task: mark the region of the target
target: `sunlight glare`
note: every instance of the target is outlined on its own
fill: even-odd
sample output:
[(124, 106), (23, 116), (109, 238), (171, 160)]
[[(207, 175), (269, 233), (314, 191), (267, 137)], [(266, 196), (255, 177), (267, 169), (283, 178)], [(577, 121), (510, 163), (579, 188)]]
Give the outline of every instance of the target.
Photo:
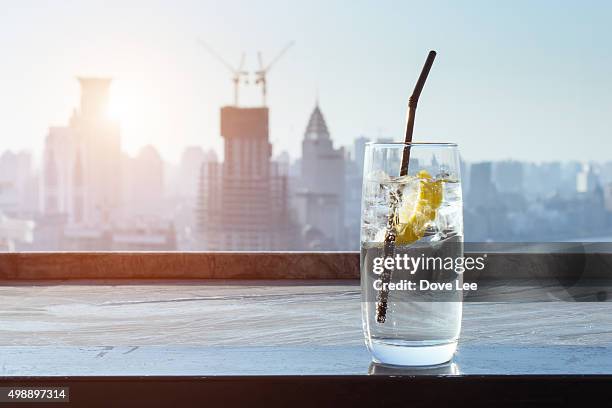
[(128, 150), (132, 150), (136, 146), (141, 146), (152, 143), (151, 137), (155, 130), (155, 124), (156, 118), (159, 118), (162, 112), (160, 108), (158, 98), (152, 94), (150, 87), (148, 87), (146, 81), (122, 80), (114, 80), (112, 84), (108, 109), (108, 113), (109, 119), (116, 121), (120, 124), (122, 131), (122, 143)]

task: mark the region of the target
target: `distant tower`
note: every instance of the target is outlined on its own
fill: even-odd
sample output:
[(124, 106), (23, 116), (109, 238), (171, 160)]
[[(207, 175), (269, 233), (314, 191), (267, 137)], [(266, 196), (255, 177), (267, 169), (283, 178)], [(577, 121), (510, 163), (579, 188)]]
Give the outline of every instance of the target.
[(48, 214), (54, 214), (59, 212), (59, 199), (60, 193), (58, 190), (58, 171), (54, 152), (50, 149), (45, 151), (44, 163), (45, 161), (44, 170), (44, 189), (45, 193), (44, 198), (44, 211)]
[(74, 224), (79, 224), (83, 222), (84, 206), (84, 190), (83, 163), (81, 157), (81, 152), (77, 150), (74, 162), (73, 177), (73, 213), (70, 221)]
[(128, 188), (126, 190), (124, 194), (124, 201), (128, 216), (135, 216), (145, 220), (162, 219), (164, 215), (163, 211), (164, 193), (164, 171), (162, 158), (155, 147), (148, 145), (140, 149), (138, 155), (134, 158), (127, 158), (126, 163), (127, 173), (124, 177)]
[(43, 213), (47, 215), (62, 214), (70, 218), (74, 215), (73, 196), (75, 190), (73, 180), (76, 155), (76, 141), (74, 131), (69, 127), (50, 127), (46, 137), (43, 156), (42, 189), (42, 197)]
[(106, 227), (111, 217), (121, 204), (121, 169), (120, 132), (119, 125), (108, 118), (107, 111), (111, 79), (101, 78), (78, 78), (81, 88), (80, 108), (74, 110), (69, 126), (50, 127), (45, 142), (45, 151), (43, 157), (43, 213), (48, 214), (63, 214), (70, 225), (87, 225), (93, 227)]
[(512, 193), (523, 194), (524, 173), (523, 164), (517, 161), (502, 161), (496, 163), (493, 174), (496, 186), (499, 191), (505, 193)]
[(612, 212), (612, 183), (607, 183), (603, 188), (604, 200), (605, 208), (608, 212)]
[(37, 210), (36, 205), (37, 198), (34, 189), (35, 185), (32, 170), (32, 158), (31, 153), (25, 151), (15, 152), (8, 150), (0, 155), (0, 212), (10, 216), (19, 217), (29, 217), (32, 212)]
[(300, 220), (302, 224), (309, 227), (312, 236), (321, 237), (328, 242), (315, 243), (311, 242), (315, 250), (317, 245), (321, 245), (321, 249), (342, 249), (345, 243), (344, 209), (345, 201), (345, 161), (344, 148), (334, 149), (327, 125), (319, 106), (317, 103), (309, 119), (302, 144), (303, 151), (302, 160), (301, 184), (298, 194)]
[(490, 204), (496, 197), (497, 191), (492, 180), (492, 162), (481, 162), (472, 164), (470, 170), (470, 188), (468, 198), (469, 203), (474, 206), (478, 204)]
[(179, 171), (179, 176), (176, 182), (176, 191), (182, 200), (187, 200), (190, 206), (194, 206), (197, 193), (200, 170), (202, 166), (207, 159), (206, 153), (202, 147), (198, 146), (188, 146), (183, 152), (180, 160)]
[(581, 172), (577, 174), (576, 179), (576, 191), (579, 193), (589, 193), (594, 191), (599, 185), (599, 180), (597, 175), (594, 170), (592, 165), (584, 164)]
[(360, 174), (363, 174), (363, 170), (365, 154), (365, 145), (371, 140), (363, 136), (356, 138), (354, 144), (354, 157), (353, 159), (357, 165)]
[(78, 78), (81, 86), (81, 98), (80, 109), (75, 111), (70, 121), (70, 126), (76, 136), (76, 148), (81, 162), (79, 167), (81, 172), (82, 182), (83, 208), (81, 221), (86, 224), (95, 225), (108, 223), (114, 212), (118, 210), (121, 203), (121, 153), (120, 130), (119, 125), (108, 118), (107, 112), (111, 79), (105, 78)]
[(204, 163), (200, 185), (199, 222), (203, 248), (211, 250), (269, 250), (292, 249), (299, 247), (296, 237), (292, 232), (292, 223), (289, 217), (286, 176), (279, 173), (278, 165), (270, 160), (272, 149), (269, 138), (268, 116), (269, 112), (267, 107), (246, 108), (228, 106), (221, 108), (221, 133), (224, 138), (224, 162), (220, 164), (214, 162)]

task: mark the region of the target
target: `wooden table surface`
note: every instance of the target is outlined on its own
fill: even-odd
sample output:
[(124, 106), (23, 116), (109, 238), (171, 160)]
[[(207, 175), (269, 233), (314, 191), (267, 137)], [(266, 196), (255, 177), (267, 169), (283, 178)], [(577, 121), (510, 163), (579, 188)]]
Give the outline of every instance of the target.
[[(221, 281), (217, 280), (177, 281), (122, 281), (21, 282), (5, 281), (0, 283), (0, 376), (43, 375), (172, 375), (287, 374), (364, 374), (386, 372), (383, 367), (370, 366), (361, 331), (360, 292), (357, 281)], [(470, 302), (464, 304), (464, 316), (459, 351), (454, 363), (432, 374), (612, 374), (612, 302), (550, 302), (512, 303)]]

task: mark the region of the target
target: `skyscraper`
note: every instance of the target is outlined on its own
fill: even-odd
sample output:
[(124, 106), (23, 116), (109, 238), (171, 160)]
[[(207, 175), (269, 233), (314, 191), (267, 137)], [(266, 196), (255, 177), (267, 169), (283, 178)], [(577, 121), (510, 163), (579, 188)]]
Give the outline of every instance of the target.
[(175, 193), (182, 199), (187, 200), (189, 205), (193, 206), (196, 201), (200, 170), (204, 162), (207, 161), (207, 154), (201, 146), (189, 146), (184, 149), (179, 163), (178, 176), (175, 181)]
[(334, 149), (326, 122), (317, 103), (310, 117), (305, 131), (302, 146), (302, 167), (300, 188), (297, 194), (300, 219), (301, 223), (311, 229), (312, 240), (325, 241), (306, 243), (312, 246), (319, 246), (326, 249), (345, 249), (346, 239), (346, 234), (344, 222), (345, 204), (345, 157), (343, 148)]
[(522, 194), (523, 190), (523, 163), (516, 161), (509, 160), (497, 162), (494, 167), (493, 176), (497, 190), (503, 193), (513, 193)]
[(588, 164), (584, 164), (581, 172), (577, 174), (576, 179), (576, 191), (579, 193), (587, 193), (592, 192), (599, 186), (599, 182), (598, 177), (594, 170), (592, 165)]
[[(4, 211), (13, 216), (31, 216), (37, 209), (36, 201), (37, 199), (36, 182), (33, 170), (33, 165), (32, 153), (25, 151), (14, 152), (6, 151), (0, 155), (0, 190), (2, 191), (0, 199), (0, 212)], [(13, 208), (7, 204), (12, 201), (14, 202)], [(12, 195), (13, 199), (7, 199)]]
[(43, 186), (42, 209), (43, 213), (48, 216), (62, 214), (66, 216), (73, 215), (74, 194), (74, 171), (76, 156), (76, 137), (74, 131), (68, 126), (55, 126), (49, 128), (45, 141), (43, 156)]
[(605, 207), (608, 212), (612, 213), (612, 183), (607, 183), (603, 188), (604, 199)]
[(361, 175), (363, 172), (364, 161), (365, 155), (365, 145), (371, 140), (363, 136), (359, 136), (361, 137), (356, 138), (354, 142), (354, 156), (353, 160), (354, 160)]
[(204, 164), (201, 177), (200, 196), (198, 210), (199, 228), (203, 248), (211, 250), (269, 250), (292, 249), (299, 247), (293, 224), (290, 219), (287, 192), (287, 177), (279, 172), (277, 164), (271, 161), (272, 148), (269, 139), (268, 117), (269, 111), (267, 107), (244, 108), (233, 106), (229, 106), (221, 108), (221, 134), (224, 139), (224, 160), (222, 164), (212, 162)]
[(81, 86), (81, 94), (80, 107), (73, 112), (69, 126), (51, 127), (46, 138), (43, 159), (43, 188), (42, 201), (43, 213), (47, 215), (64, 214), (69, 225), (97, 227), (109, 222), (112, 213), (118, 209), (121, 203), (121, 165), (120, 132), (118, 124), (108, 118), (107, 109), (111, 79), (97, 78), (78, 78)]
[(152, 145), (147, 145), (140, 150), (137, 156), (133, 158), (127, 157), (124, 160), (126, 172), (124, 176), (126, 187), (123, 197), (124, 209), (126, 214), (130, 217), (137, 217), (151, 221), (158, 221), (164, 218), (164, 175), (163, 162), (157, 150)]
[(492, 162), (481, 162), (472, 164), (470, 170), (470, 188), (468, 196), (468, 202), (473, 205), (492, 202), (495, 198), (496, 194), (496, 188), (492, 181)]
[(108, 222), (121, 203), (120, 184), (121, 153), (119, 125), (108, 117), (108, 102), (111, 79), (105, 78), (78, 78), (81, 86), (81, 98), (80, 109), (75, 111), (70, 121), (70, 126), (76, 136), (77, 144), (74, 173), (75, 197), (74, 222), (92, 225)]

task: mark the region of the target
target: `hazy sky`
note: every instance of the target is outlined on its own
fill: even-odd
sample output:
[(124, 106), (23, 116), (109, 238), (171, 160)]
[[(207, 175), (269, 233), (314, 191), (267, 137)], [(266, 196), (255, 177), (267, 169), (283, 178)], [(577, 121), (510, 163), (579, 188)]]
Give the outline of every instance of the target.
[[(28, 148), (40, 152), (48, 126), (66, 124), (80, 96), (76, 75), (110, 76), (116, 78), (113, 88), (113, 109), (122, 123), (124, 148), (131, 153), (148, 142), (158, 147), (165, 158), (176, 160), (185, 144), (219, 148), (219, 107), (232, 101), (232, 88), (228, 72), (194, 41), (201, 36), (234, 64), (246, 50), (248, 68), (256, 68), (256, 51), (261, 49), (268, 60), (292, 39), (296, 44), (269, 74), (269, 105), (271, 109), (271, 138), (276, 153), (287, 149), (294, 157), (300, 154), (302, 134), (318, 93), (321, 106), (336, 144), (349, 145), (356, 136), (402, 138), (406, 102), (429, 48), (439, 53), (420, 101), (414, 139), (429, 141), (455, 141), (468, 160), (504, 159), (553, 160), (612, 160), (612, 2), (512, 1), (507, 3), (486, 1), (409, 2), (405, 1), (83, 1), (0, 1), (0, 148)], [(245, 91), (245, 102), (260, 103), (257, 89)]]

